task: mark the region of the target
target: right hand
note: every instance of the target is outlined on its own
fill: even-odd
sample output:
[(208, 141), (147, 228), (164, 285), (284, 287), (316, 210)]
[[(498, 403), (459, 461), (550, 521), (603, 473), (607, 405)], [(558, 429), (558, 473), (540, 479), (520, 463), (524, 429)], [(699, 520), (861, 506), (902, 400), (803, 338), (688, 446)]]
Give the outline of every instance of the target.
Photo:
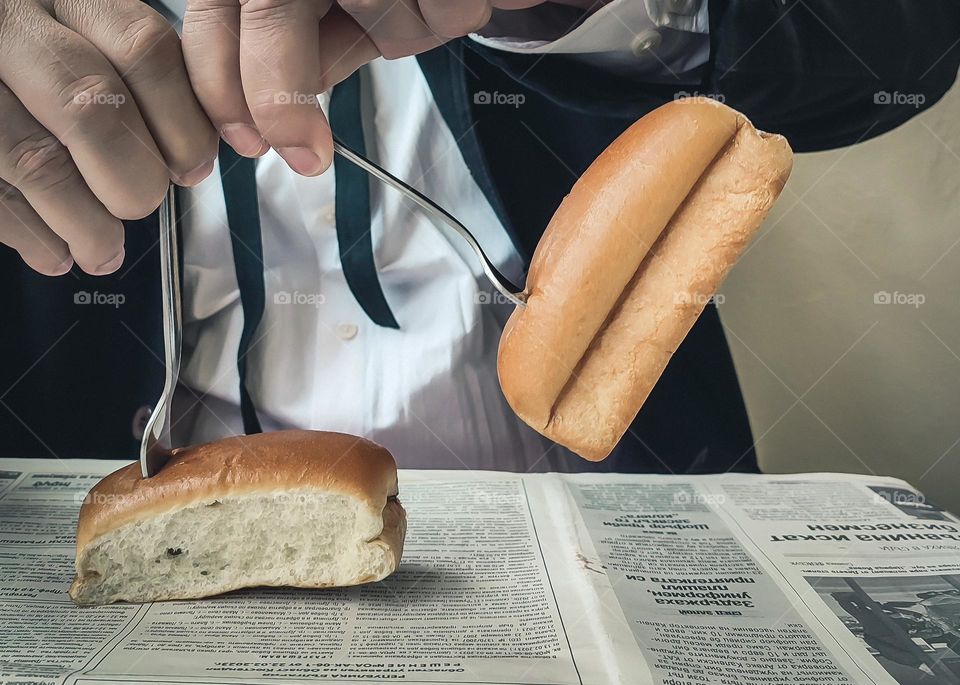
[[(183, 24), (184, 52), (192, 84), (211, 121), (240, 156), (259, 157), (273, 147), (295, 172), (314, 177), (328, 168), (333, 158), (332, 133), (315, 95), (331, 88), (368, 62), (382, 55), (387, 60), (419, 54), (479, 29), (487, 23), (494, 9), (523, 11), (547, 0), (188, 0)], [(587, 10), (601, 6), (605, 0), (552, 0)]]
[(177, 34), (160, 15), (138, 0), (0, 0), (0, 241), (17, 250), (27, 264), (40, 273), (56, 276), (67, 272), (74, 263), (89, 274), (102, 275), (118, 270), (124, 259), (122, 219), (139, 219), (158, 208), (170, 180), (181, 185), (194, 185), (211, 173), (218, 137), (190, 88)]

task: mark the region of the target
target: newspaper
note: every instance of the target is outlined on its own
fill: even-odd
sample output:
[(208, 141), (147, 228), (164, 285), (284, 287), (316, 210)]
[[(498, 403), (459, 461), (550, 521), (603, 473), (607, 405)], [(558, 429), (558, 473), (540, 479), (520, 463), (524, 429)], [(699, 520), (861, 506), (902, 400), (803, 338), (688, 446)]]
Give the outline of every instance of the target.
[(826, 474), (794, 476), (680, 476), (401, 471), (400, 494), (408, 513), (409, 530), (402, 568), (383, 583), (333, 590), (251, 589), (199, 601), (78, 608), (65, 595), (72, 575), (75, 518), (84, 495), (116, 462), (0, 459), (0, 683), (290, 683), (294, 682), (522, 685), (628, 685), (915, 683), (960, 685), (960, 520), (932, 505), (906, 483), (887, 478)]

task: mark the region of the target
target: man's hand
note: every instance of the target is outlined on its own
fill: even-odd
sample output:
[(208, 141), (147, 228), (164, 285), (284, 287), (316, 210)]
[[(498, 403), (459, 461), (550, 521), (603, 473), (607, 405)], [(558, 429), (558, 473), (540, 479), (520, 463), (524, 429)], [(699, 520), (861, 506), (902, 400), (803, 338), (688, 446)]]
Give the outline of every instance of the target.
[[(183, 39), (188, 72), (200, 102), (225, 140), (242, 156), (257, 157), (273, 146), (294, 171), (311, 177), (324, 171), (332, 161), (332, 139), (329, 127), (314, 95), (326, 91), (362, 65), (381, 55), (389, 59), (418, 54), (483, 27), (494, 9), (523, 9), (539, 4), (544, 0), (188, 0)], [(566, 0), (566, 4), (590, 5), (589, 0)]]
[(170, 181), (191, 186), (209, 174), (216, 151), (216, 134), (190, 88), (178, 37), (162, 17), (138, 0), (0, 0), (0, 211), (0, 241), (16, 249), (30, 267), (47, 275), (64, 274), (74, 262), (89, 274), (100, 275), (115, 271), (124, 260), (122, 219), (142, 218), (158, 206)]

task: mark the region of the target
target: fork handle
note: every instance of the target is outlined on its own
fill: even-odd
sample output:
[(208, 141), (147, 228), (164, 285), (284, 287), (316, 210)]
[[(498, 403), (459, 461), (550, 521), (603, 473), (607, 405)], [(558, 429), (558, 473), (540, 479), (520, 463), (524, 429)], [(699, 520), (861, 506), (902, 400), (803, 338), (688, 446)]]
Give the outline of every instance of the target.
[(159, 470), (168, 458), (172, 445), (170, 434), (170, 418), (172, 399), (178, 381), (182, 335), (182, 322), (178, 248), (178, 229), (176, 219), (175, 188), (171, 184), (159, 209), (159, 247), (161, 263), (161, 288), (165, 375), (163, 391), (149, 419), (141, 442), (140, 453), (141, 474), (145, 478), (149, 478)]
[(345, 145), (334, 136), (334, 151), (379, 180), (398, 191), (413, 201), (430, 216), (439, 220), (451, 228), (467, 242), (480, 261), (484, 273), (493, 286), (509, 301), (521, 306), (526, 305), (526, 293), (507, 279), (489, 259), (471, 232), (445, 209), (417, 190), (359, 153)]

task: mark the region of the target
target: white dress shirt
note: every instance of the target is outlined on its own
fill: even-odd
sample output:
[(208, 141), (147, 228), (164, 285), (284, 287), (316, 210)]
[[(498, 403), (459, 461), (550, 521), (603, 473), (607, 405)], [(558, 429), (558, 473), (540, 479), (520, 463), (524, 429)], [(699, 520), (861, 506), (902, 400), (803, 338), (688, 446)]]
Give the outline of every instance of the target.
[[(536, 434), (515, 416), (501, 394), (496, 371), (496, 352), (502, 328), (512, 308), (495, 299), (475, 257), (460, 240), (446, 235), (396, 192), (371, 180), (372, 241), (382, 286), (401, 329), (382, 328), (372, 323), (354, 299), (341, 270), (335, 226), (333, 168), (316, 179), (296, 176), (272, 150), (258, 162), (257, 175), (265, 263), (266, 309), (248, 357), (248, 386), (265, 430), (296, 427), (343, 431), (371, 438), (390, 449), (402, 467), (485, 468), (526, 471), (576, 468), (578, 458)], [(187, 196), (184, 221), (184, 359), (175, 411), (177, 439), (184, 445), (242, 432), (236, 363), (242, 316), (219, 175), (216, 171)], [(363, 107), (368, 119), (368, 151), (387, 169), (422, 190), (467, 225), (505, 276), (521, 283), (523, 266), (501, 223), (473, 179), (413, 57), (369, 64)], [(615, 0), (568, 34), (550, 43), (532, 40), (522, 27), (497, 39), (477, 36), (473, 39), (512, 51), (599, 53), (622, 67), (662, 76), (665, 71), (685, 71), (705, 60), (706, 2)], [(670, 56), (638, 48), (637, 35), (649, 43), (654, 32), (688, 32), (690, 49)], [(677, 9), (684, 10), (688, 22), (678, 29)]]

